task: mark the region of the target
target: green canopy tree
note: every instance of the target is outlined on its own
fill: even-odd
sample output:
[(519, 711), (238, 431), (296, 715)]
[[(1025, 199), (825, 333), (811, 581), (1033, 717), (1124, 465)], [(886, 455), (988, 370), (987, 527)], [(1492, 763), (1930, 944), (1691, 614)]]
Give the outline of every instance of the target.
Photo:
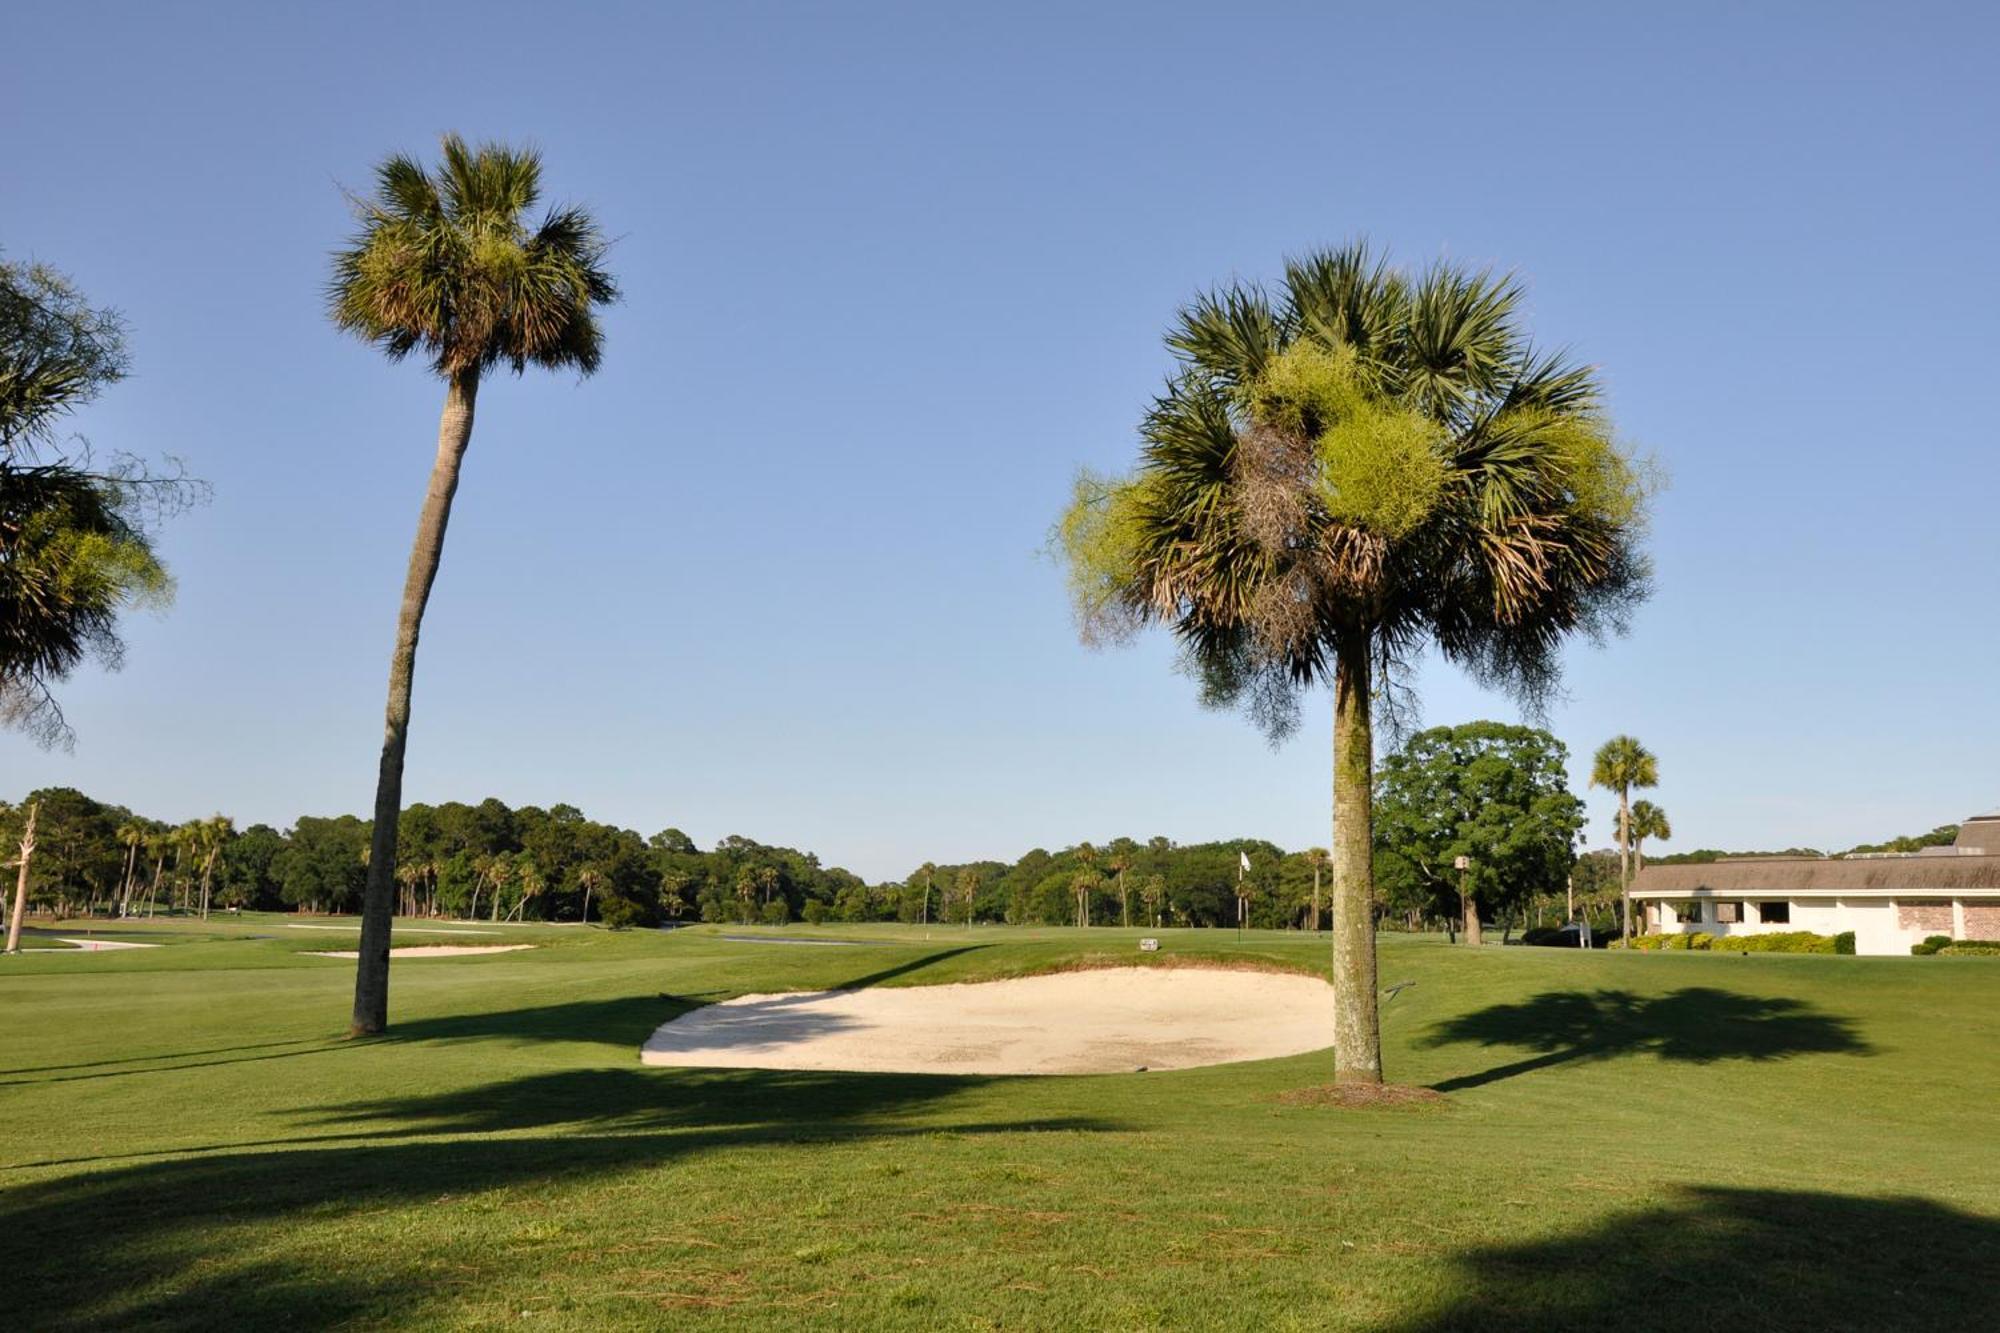
[[(1518, 905), (1528, 894), (1561, 888), (1574, 859), (1573, 844), (1584, 823), (1584, 806), (1568, 788), (1566, 746), (1542, 729), (1483, 721), (1422, 731), (1382, 761), (1374, 801), (1377, 866), (1383, 887), (1403, 900), (1418, 899), (1428, 913), (1439, 914), (1450, 905), (1463, 914), (1468, 942), (1478, 942), (1478, 906), (1497, 912)], [(1463, 873), (1454, 867), (1461, 855), (1469, 862)]]
[(335, 257), (327, 304), (335, 325), (379, 347), (393, 361), (419, 352), (447, 385), (436, 454), (408, 565), (390, 670), (351, 1028), (354, 1034), (378, 1033), (387, 1026), (390, 925), (394, 908), (397, 834), (415, 658), (423, 612), (435, 579), (463, 457), (471, 438), (476, 398), (483, 376), (503, 366), (520, 375), (530, 366), (593, 374), (601, 361), (602, 336), (597, 309), (617, 298), (616, 286), (601, 262), (607, 245), (591, 215), (576, 207), (553, 208), (533, 227), (524, 218), (540, 197), (540, 155), (492, 144), (473, 147), (448, 134), (435, 172), (409, 156), (391, 156), (377, 170), (374, 194), (355, 200), (360, 230)]
[(1594, 755), (1590, 779), (1590, 785), (1619, 793), (1619, 809), (1617, 833), (1622, 911), (1621, 938), (1629, 941), (1632, 932), (1631, 863), (1633, 849), (1630, 793), (1633, 788), (1650, 788), (1658, 784), (1658, 759), (1633, 736), (1619, 735), (1604, 743)]
[(1139, 465), (1125, 477), (1082, 476), (1057, 529), (1085, 642), (1118, 641), (1151, 624), (1169, 628), (1209, 704), (1243, 706), (1276, 739), (1296, 727), (1302, 694), (1324, 683), (1334, 694), (1334, 939), (1336, 1080), (1381, 1081), (1372, 890), (1373, 704), (1393, 698), (1414, 655), (1428, 649), (1534, 704), (1556, 683), (1563, 640), (1615, 630), (1647, 585), (1642, 474), (1615, 442), (1593, 371), (1534, 349), (1521, 326), (1522, 289), (1513, 281), (1447, 263), (1406, 275), (1357, 245), (1293, 260), (1276, 290), (1236, 284), (1192, 301), (1166, 338), (1179, 367), (1142, 422)]

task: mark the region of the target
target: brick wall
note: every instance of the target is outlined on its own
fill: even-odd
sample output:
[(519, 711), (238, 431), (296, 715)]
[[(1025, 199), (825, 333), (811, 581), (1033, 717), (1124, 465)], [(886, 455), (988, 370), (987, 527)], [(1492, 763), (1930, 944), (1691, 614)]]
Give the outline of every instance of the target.
[(1897, 902), (1897, 920), (1899, 928), (1924, 930), (1925, 932), (1950, 935), (1954, 929), (1953, 906), (1949, 900), (1905, 900)]
[(1985, 940), (2000, 938), (2000, 905), (1967, 903), (1964, 908), (1965, 924), (1965, 938)]

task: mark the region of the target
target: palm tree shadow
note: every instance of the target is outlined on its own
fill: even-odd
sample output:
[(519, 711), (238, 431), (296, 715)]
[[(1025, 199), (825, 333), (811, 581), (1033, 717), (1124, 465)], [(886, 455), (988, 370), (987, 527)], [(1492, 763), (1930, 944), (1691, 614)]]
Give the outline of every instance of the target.
[(133, 1326), (179, 1328), (427, 1322), (424, 1312), (451, 1300), (419, 1251), (373, 1254), (365, 1274), (359, 1265), (314, 1268), (287, 1252), (240, 1253), (245, 1228), (283, 1236), (291, 1226), (420, 1205), (430, 1207), (516, 1186), (569, 1185), (674, 1165), (697, 1155), (727, 1149), (796, 1143), (1046, 1131), (1109, 1132), (1121, 1126), (1080, 1116), (1023, 1121), (936, 1115), (936, 1111), (994, 1078), (855, 1075), (807, 1071), (652, 1071), (633, 1069), (567, 1069), (443, 1092), (376, 1099), (298, 1113), (299, 1124), (327, 1131), (274, 1151), (268, 1141), (220, 1143), (200, 1154), (122, 1165), (0, 1189), (0, 1262), (9, 1276), (8, 1315), (22, 1328)]
[[(393, 1022), (386, 1034), (369, 1040), (410, 1042), (496, 1038), (521, 1042), (561, 1041), (611, 1045), (636, 1052), (657, 1027), (691, 1011), (736, 996), (736, 991), (715, 990), (680, 995), (656, 992), (603, 999), (425, 1017)], [(985, 943), (939, 949), (873, 972), (834, 982), (822, 989), (852, 990), (873, 986), (924, 970), (955, 957), (993, 946)], [(778, 997), (765, 1003), (766, 1011), (780, 1008), (791, 1001)]]
[(1789, 998), (1753, 996), (1705, 987), (1688, 987), (1660, 996), (1641, 996), (1625, 990), (1546, 992), (1521, 1003), (1497, 1005), (1439, 1023), (1420, 1043), (1431, 1048), (1454, 1044), (1521, 1048), (1539, 1053), (1532, 1057), (1432, 1085), (1441, 1093), (1462, 1090), (1562, 1064), (1646, 1053), (1677, 1062), (1704, 1064), (1733, 1059), (1767, 1061), (1805, 1054), (1871, 1054), (1874, 1049), (1857, 1035), (1853, 1021)]
[(1461, 1330), (1619, 1329), (1678, 1333), (1683, 1330), (1970, 1329), (1992, 1327), (1992, 1293), (2000, 1284), (2000, 1222), (1917, 1198), (1868, 1198), (1808, 1192), (1698, 1187), (1680, 1190), (1665, 1204), (1613, 1218), (1591, 1230), (1558, 1238), (1476, 1248), (1455, 1257), (1457, 1295), (1443, 1308), (1387, 1326), (1398, 1333), (1457, 1333)]

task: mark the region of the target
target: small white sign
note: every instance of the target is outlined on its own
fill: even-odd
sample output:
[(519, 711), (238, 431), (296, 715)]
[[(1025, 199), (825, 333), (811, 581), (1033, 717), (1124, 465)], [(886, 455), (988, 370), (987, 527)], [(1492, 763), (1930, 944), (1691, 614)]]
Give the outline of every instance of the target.
[(1157, 938), (1148, 937), (1142, 938), (1139, 944), (1140, 951), (1153, 952), (1159, 951), (1159, 942)]

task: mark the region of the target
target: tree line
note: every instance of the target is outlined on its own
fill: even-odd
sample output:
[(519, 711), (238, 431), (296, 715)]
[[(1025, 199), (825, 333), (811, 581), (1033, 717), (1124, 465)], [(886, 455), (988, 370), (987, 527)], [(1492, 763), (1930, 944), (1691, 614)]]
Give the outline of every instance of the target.
[[(412, 804), (401, 811), (393, 881), (398, 916), (503, 921), (592, 921), (621, 927), (680, 923), (900, 922), (957, 927), (977, 924), (1324, 929), (1330, 923), (1332, 856), (1326, 848), (1287, 849), (1254, 837), (1185, 844), (1160, 835), (1032, 849), (1012, 861), (924, 862), (899, 879), (873, 883), (804, 851), (729, 835), (707, 850), (672, 826), (648, 835), (591, 819), (572, 804), (510, 806), (490, 797), (478, 803)], [(1383, 762), (1376, 795), (1376, 917), (1386, 928), (1421, 929), (1462, 922), (1475, 939), (1479, 919), (1526, 927), (1594, 910), (1608, 917), (1620, 884), (1615, 853), (1573, 854), (1583, 805), (1565, 784), (1563, 745), (1542, 730), (1480, 722), (1419, 732)], [(61, 915), (141, 916), (237, 909), (349, 914), (361, 909), (375, 843), (369, 822), (351, 814), (299, 817), (287, 828), (212, 817), (164, 822), (59, 786), (32, 792), (15, 806), (0, 802), (0, 846), (20, 844), (32, 814), (35, 835), (26, 899), (31, 909)]]

